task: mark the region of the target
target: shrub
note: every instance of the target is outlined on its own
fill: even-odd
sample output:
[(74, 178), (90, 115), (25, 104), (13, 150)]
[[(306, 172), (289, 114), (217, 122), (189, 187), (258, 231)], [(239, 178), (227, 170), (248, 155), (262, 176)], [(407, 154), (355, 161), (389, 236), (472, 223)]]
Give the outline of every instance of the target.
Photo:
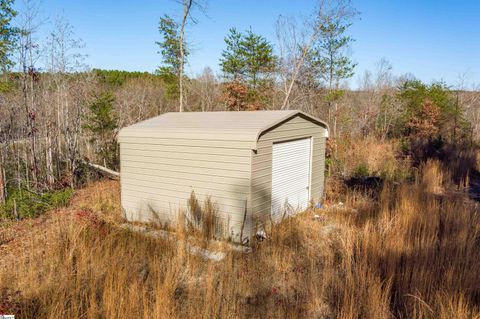
[(355, 168), (352, 174), (355, 177), (364, 177), (369, 176), (369, 168), (367, 164), (363, 163), (361, 163)]
[(73, 189), (68, 188), (58, 191), (52, 191), (40, 194), (25, 189), (13, 190), (9, 193), (6, 203), (0, 207), (0, 218), (18, 218), (22, 219), (24, 218), (35, 217), (47, 211), (48, 210), (66, 206), (68, 203), (73, 193)]

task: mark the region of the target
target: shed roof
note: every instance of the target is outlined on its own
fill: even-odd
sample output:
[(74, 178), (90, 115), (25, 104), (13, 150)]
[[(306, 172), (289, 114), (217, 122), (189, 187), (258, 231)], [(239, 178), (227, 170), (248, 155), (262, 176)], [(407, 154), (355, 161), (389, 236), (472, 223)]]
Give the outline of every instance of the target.
[(119, 133), (119, 139), (121, 143), (123, 137), (148, 137), (190, 139), (230, 140), (256, 142), (262, 133), (279, 124), (297, 115), (301, 116), (324, 127), (328, 130), (328, 125), (324, 122), (298, 110), (272, 110), (270, 111), (243, 111), (235, 112), (231, 111), (217, 112), (176, 112), (166, 113), (121, 129)]

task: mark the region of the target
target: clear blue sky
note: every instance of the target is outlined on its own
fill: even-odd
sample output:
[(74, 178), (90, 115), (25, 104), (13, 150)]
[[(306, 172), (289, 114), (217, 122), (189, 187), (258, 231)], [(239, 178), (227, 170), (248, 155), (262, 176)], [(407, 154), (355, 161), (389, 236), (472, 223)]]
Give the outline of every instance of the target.
[[(480, 84), (480, 0), (405, 0), (401, 1), (385, 0), (354, 0), (353, 5), (362, 13), (350, 30), (351, 36), (356, 39), (351, 51), (352, 59), (358, 63), (357, 75), (368, 69), (373, 70), (376, 61), (384, 57), (392, 63), (395, 74), (412, 73), (423, 81), (442, 80), (455, 86), (460, 74), (466, 74), (469, 84)], [(158, 25), (159, 17), (166, 13), (178, 18), (181, 13), (181, 6), (173, 0), (139, 0), (135, 1), (117, 0), (86, 0), (76, 1), (42, 0), (42, 14), (53, 22), (56, 15), (63, 13), (74, 28), (75, 34), (87, 44), (83, 52), (89, 55), (86, 62), (93, 68), (154, 71), (161, 61), (155, 41), (159, 40)], [(275, 42), (274, 23), (279, 15), (309, 14), (314, 6), (315, 0), (207, 0), (207, 16), (197, 12), (198, 24), (189, 26), (187, 35), (193, 46), (187, 70), (189, 74), (198, 74), (206, 65), (218, 72), (218, 60), (224, 47), (223, 39), (231, 26), (241, 30), (249, 28)], [(47, 24), (42, 27), (41, 36), (47, 34), (51, 25)], [(21, 0), (17, 0), (16, 9), (21, 10)], [(357, 81), (355, 76), (351, 82), (354, 88)]]

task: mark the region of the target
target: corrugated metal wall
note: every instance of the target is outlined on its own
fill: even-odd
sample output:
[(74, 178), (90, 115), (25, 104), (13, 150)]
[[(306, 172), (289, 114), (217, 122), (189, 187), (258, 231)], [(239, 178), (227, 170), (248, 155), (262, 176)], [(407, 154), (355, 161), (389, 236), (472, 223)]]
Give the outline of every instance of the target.
[(251, 149), (241, 143), (211, 140), (205, 141), (181, 139), (168, 139), (141, 137), (124, 137), (121, 141), (120, 151), (121, 159), (121, 190), (122, 205), (129, 220), (144, 221), (146, 222), (159, 217), (161, 221), (173, 223), (180, 209), (185, 209), (192, 190), (196, 193), (198, 199), (202, 201), (209, 195), (218, 206), (221, 216), (229, 227), (230, 231), (239, 232), (245, 213), (245, 208), (249, 201), (250, 189), (250, 179)]
[(323, 193), (324, 184), (325, 156), (326, 129), (298, 115), (293, 118), (263, 134), (259, 139), (257, 146), (257, 152), (252, 157), (252, 209), (254, 221), (262, 224), (266, 221), (270, 220), (271, 206), (272, 172), (272, 143), (288, 140), (311, 137), (313, 139), (312, 144), (312, 165), (311, 188), (311, 198), (315, 201), (319, 201)]

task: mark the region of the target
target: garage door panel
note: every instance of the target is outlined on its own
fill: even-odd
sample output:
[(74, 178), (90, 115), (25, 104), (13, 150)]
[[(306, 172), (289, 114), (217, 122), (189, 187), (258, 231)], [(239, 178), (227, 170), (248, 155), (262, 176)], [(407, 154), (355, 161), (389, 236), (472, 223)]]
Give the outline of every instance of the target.
[(296, 140), (272, 144), (272, 217), (274, 221), (279, 221), (284, 216), (285, 212), (293, 213), (297, 211), (305, 209), (308, 205), (309, 199), (310, 177), (311, 156), (311, 138)]

